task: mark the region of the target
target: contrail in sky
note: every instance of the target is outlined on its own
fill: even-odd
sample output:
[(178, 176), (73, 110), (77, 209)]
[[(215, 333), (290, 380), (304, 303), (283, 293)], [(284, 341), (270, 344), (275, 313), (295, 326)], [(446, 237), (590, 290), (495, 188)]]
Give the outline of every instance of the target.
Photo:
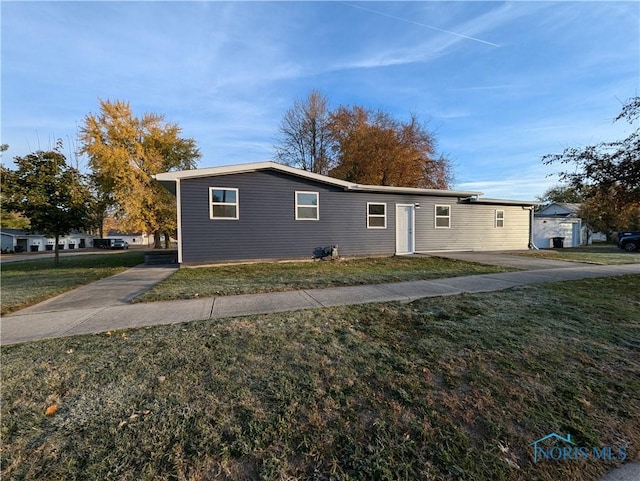
[(418, 22), (413, 21), (405, 18), (399, 17), (375, 10), (357, 5), (345, 3), (345, 5), (373, 13), (382, 16), (407, 23), (423, 27), (456, 36), (462, 38), (482, 43), (488, 45), (496, 47), (500, 47), (500, 45), (487, 41), (474, 37), (465, 35)]

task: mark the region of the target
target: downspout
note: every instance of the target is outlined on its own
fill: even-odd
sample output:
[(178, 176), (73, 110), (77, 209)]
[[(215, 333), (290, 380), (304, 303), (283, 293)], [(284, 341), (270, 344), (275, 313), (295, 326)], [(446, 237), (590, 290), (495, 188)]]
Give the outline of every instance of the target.
[(176, 181), (176, 191), (177, 229), (178, 255), (178, 264), (181, 265), (183, 261), (182, 260), (182, 239), (181, 216), (181, 197), (180, 180), (179, 177)]
[(531, 249), (539, 250), (539, 249), (535, 244), (533, 238), (534, 213), (535, 208), (532, 206), (527, 208), (530, 210), (529, 235), (529, 244), (528, 248)]

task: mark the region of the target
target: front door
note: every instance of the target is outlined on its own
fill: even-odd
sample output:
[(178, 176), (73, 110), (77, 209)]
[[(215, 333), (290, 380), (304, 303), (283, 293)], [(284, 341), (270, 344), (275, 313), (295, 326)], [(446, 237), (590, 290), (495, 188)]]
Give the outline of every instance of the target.
[(415, 237), (414, 233), (415, 227), (415, 208), (413, 204), (396, 204), (396, 254), (409, 254), (414, 252)]

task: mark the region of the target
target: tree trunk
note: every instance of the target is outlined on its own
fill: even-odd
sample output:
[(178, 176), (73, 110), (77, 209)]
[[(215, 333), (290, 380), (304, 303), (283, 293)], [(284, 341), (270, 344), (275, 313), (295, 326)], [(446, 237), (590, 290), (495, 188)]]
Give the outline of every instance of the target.
[(171, 240), (170, 242), (171, 237), (169, 233), (169, 232), (164, 231), (165, 245), (165, 249), (170, 249), (171, 245)]
[(59, 236), (57, 233), (55, 236), (54, 256), (54, 265), (56, 268), (59, 264)]
[(154, 249), (160, 249), (162, 248), (161, 241), (161, 232), (159, 231), (154, 231)]

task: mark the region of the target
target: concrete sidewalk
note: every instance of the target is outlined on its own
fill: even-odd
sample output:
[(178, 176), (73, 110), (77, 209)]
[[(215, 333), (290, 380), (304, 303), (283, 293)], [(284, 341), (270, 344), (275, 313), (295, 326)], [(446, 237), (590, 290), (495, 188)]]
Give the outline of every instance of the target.
[(98, 308), (119, 305), (129, 305), (131, 300), (148, 290), (177, 271), (178, 266), (148, 266), (143, 264), (114, 275), (99, 280), (64, 293), (35, 305), (26, 308), (15, 313), (20, 315), (63, 311), (68, 310)]
[[(112, 330), (240, 316), (366, 303), (390, 301), (409, 302), (420, 298), (469, 293), (496, 291), (522, 285), (559, 281), (633, 274), (640, 274), (640, 264), (601, 266), (569, 263), (570, 267), (565, 266), (527, 271), (509, 272), (430, 280), (281, 292), (135, 304), (128, 304), (127, 297), (115, 297), (110, 301), (98, 301), (91, 298), (91, 292), (102, 289), (119, 289), (128, 277), (133, 286), (138, 281), (141, 292), (156, 282), (151, 278), (170, 275), (172, 267), (161, 273), (161, 268), (133, 269), (108, 279), (102, 280), (40, 304), (4, 317), (2, 323), (0, 343), (4, 345), (43, 339), (101, 332)], [(75, 303), (69, 303), (69, 297), (73, 295), (78, 296)]]

